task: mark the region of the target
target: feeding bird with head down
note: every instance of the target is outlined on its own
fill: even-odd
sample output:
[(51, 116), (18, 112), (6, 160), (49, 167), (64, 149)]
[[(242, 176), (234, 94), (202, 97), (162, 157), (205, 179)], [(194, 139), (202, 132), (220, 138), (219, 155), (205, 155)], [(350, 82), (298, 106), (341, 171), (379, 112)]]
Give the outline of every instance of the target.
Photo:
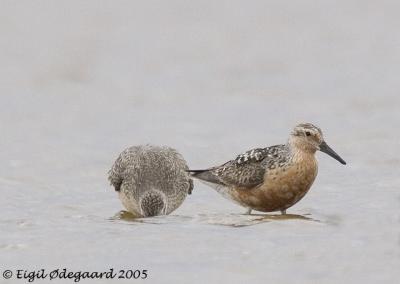
[(166, 147), (147, 145), (131, 146), (126, 149), (120, 154), (109, 172), (109, 180), (117, 192), (122, 203), (127, 210), (136, 217), (146, 217), (169, 214), (180, 206), (183, 202), (188, 194), (191, 194), (193, 187), (193, 183), (186, 171), (188, 167), (182, 155), (172, 148)]

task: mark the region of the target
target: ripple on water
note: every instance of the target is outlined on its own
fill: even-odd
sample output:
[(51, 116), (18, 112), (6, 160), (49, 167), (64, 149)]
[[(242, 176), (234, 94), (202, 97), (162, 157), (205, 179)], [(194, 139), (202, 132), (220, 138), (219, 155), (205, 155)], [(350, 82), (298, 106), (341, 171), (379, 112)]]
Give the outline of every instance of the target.
[(35, 225), (31, 220), (23, 219), (2, 219), (4, 220), (0, 220), (0, 224), (3, 224), (7, 226), (15, 226), (15, 225), (19, 228), (32, 227)]
[(0, 250), (20, 250), (24, 249), (28, 247), (26, 244), (0, 244)]

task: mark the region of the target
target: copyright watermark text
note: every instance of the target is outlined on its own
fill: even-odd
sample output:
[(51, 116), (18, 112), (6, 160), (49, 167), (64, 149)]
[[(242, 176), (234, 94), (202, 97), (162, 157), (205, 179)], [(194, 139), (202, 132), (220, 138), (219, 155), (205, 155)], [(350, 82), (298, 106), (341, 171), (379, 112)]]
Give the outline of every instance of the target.
[(12, 270), (6, 270), (2, 271), (2, 275), (4, 279), (23, 279), (29, 282), (33, 282), (37, 280), (44, 280), (69, 279), (76, 283), (82, 280), (87, 279), (144, 279), (148, 278), (148, 270), (144, 269), (140, 269), (132, 270), (134, 269), (123, 270), (125, 269), (115, 270), (113, 267), (106, 271), (72, 271), (65, 268), (60, 269), (48, 270), (45, 269), (33, 270), (18, 269)]

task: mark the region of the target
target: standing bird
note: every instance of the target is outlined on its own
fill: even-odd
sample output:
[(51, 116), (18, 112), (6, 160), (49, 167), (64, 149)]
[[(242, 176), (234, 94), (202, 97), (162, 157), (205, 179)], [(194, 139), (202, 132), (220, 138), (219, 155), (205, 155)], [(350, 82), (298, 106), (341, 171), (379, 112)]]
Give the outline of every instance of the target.
[(281, 211), (282, 214), (286, 214), (286, 209), (292, 206), (305, 196), (317, 176), (318, 167), (315, 152), (319, 150), (329, 155), (343, 164), (347, 164), (335, 151), (330, 148), (324, 140), (322, 132), (318, 127), (310, 123), (301, 123), (296, 126), (290, 134), (288, 141), (285, 145), (277, 145), (265, 148), (257, 148), (246, 152), (220, 166), (213, 167), (205, 170), (188, 170), (192, 177), (201, 180), (214, 188), (222, 195), (248, 209), (247, 213), (250, 214), (252, 209), (265, 212)]
[(143, 146), (134, 146), (127, 149), (122, 152), (117, 159), (109, 172), (109, 180), (117, 192), (122, 203), (127, 210), (138, 217), (145, 217), (169, 214), (180, 206), (188, 194), (191, 194), (193, 187), (193, 181), (186, 172), (188, 167), (183, 157), (174, 148), (147, 145)]

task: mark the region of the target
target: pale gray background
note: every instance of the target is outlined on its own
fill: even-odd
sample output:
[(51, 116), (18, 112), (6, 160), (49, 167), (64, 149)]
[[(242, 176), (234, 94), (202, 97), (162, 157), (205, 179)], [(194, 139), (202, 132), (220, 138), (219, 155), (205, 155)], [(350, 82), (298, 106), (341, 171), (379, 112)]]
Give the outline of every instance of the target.
[[(1, 0), (0, 5), (0, 209), (0, 269), (50, 269), (67, 267), (72, 270), (148, 269), (150, 276), (146, 283), (334, 283), (396, 283), (400, 275), (400, 180), (399, 173), (400, 79), (400, 5), (397, 1), (26, 1)], [(345, 167), (324, 154), (318, 154), (320, 165), (319, 175), (310, 193), (288, 212), (310, 217), (321, 222), (296, 219), (259, 221), (240, 215), (244, 210), (224, 199), (211, 189), (197, 182), (193, 193), (172, 216), (157, 218), (144, 223), (108, 219), (123, 208), (106, 179), (106, 174), (117, 155), (127, 146), (144, 143), (169, 145), (179, 149), (192, 168), (201, 168), (221, 163), (250, 148), (284, 143), (292, 126), (303, 121), (313, 122), (324, 130), (327, 142), (349, 163)]]

